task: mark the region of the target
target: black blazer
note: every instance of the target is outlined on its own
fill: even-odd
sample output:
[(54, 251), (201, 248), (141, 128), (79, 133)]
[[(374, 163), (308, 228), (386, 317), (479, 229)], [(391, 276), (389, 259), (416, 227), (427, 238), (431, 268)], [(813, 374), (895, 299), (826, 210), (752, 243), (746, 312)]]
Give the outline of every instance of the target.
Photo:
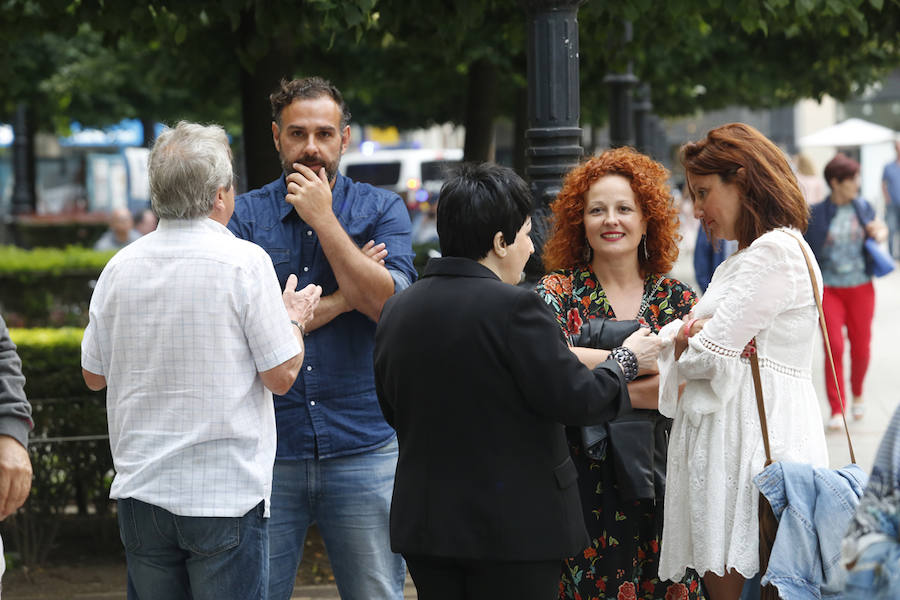
[(376, 389), (384, 417), (398, 431), (399, 451), (390, 520), (392, 549), (398, 553), (486, 560), (532, 561), (560, 559), (577, 554), (588, 545), (576, 481), (577, 473), (569, 453), (563, 426), (601, 423), (631, 409), (622, 372), (612, 359), (592, 371), (583, 366), (566, 346), (551, 312), (535, 292), (503, 283), (491, 270), (467, 258), (431, 259), (421, 280), (387, 301), (377, 327), (374, 353)]

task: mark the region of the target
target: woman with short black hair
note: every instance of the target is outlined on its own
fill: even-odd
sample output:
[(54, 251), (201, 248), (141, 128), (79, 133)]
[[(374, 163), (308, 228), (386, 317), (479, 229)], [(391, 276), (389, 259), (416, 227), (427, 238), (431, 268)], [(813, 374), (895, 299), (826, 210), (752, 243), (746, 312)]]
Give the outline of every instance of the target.
[(391, 512), (391, 548), (404, 555), (421, 600), (514, 598), (548, 600), (557, 594), (560, 560), (584, 548), (587, 540), (576, 483), (577, 473), (568, 452), (563, 424), (599, 424), (632, 408), (624, 391), (626, 382), (655, 367), (659, 339), (645, 330), (633, 334), (614, 355), (592, 370), (582, 365), (563, 342), (554, 318), (533, 291), (516, 286), (533, 247), (529, 237), (531, 197), (528, 187), (512, 170), (494, 165), (470, 165), (462, 167), (444, 183), (438, 204), (437, 225), (443, 257), (429, 261), (422, 279), (387, 301), (378, 324), (374, 352), (376, 389), (385, 419), (398, 431), (399, 453)]

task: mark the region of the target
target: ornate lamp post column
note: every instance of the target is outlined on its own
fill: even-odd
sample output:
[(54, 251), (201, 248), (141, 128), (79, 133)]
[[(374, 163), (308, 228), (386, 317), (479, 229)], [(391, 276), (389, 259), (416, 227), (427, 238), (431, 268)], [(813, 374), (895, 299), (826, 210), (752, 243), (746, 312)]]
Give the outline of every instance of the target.
[[(634, 145), (631, 90), (637, 84), (638, 80), (632, 72), (632, 66), (629, 60), (624, 73), (609, 73), (604, 78), (604, 83), (608, 84), (610, 89), (610, 100), (609, 109), (610, 113), (609, 128), (610, 146), (615, 147)], [(632, 24), (626, 20), (623, 24), (622, 39), (622, 45), (629, 43), (632, 39)]]
[(527, 163), (526, 173), (531, 182), (534, 204), (532, 219), (532, 238), (535, 244), (535, 253), (525, 268), (528, 281), (537, 280), (543, 273), (540, 255), (548, 233), (548, 206), (558, 194), (564, 174), (578, 163), (582, 156), (580, 116), (579, 38), (577, 11), (583, 0), (520, 0), (528, 13), (527, 69), (528, 89), (528, 128), (525, 134)]
[(34, 156), (29, 133), (30, 122), (27, 107), (24, 103), (19, 103), (16, 109), (13, 122), (14, 139), (13, 144), (13, 163), (14, 185), (12, 197), (12, 211), (13, 215), (33, 213), (35, 204), (34, 175)]
[(650, 85), (645, 83), (638, 86), (635, 92), (633, 109), (635, 133), (635, 148), (641, 152), (652, 156), (655, 154), (653, 145), (652, 110), (652, 104), (650, 96)]

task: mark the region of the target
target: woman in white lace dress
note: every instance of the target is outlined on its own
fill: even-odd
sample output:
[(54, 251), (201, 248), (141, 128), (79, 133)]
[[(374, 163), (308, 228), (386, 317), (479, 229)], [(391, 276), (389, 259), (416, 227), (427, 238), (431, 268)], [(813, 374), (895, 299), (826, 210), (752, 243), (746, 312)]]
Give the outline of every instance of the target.
[[(712, 240), (737, 240), (739, 251), (719, 266), (704, 296), (685, 320), (672, 322), (660, 331), (660, 337), (673, 342), (660, 356), (660, 412), (674, 418), (669, 447), (663, 533), (659, 577), (678, 580), (688, 567), (702, 573), (708, 596), (714, 600), (739, 598), (744, 580), (758, 572), (758, 492), (751, 480), (764, 467), (765, 457), (749, 361), (742, 354), (755, 351), (759, 354), (772, 458), (827, 466), (828, 459), (819, 408), (810, 373), (818, 314), (805, 261), (799, 245), (807, 223), (807, 205), (782, 151), (753, 128), (743, 124), (730, 124), (711, 130), (705, 139), (682, 147), (682, 160), (697, 214)], [(683, 379), (687, 383), (679, 399), (678, 386)]]

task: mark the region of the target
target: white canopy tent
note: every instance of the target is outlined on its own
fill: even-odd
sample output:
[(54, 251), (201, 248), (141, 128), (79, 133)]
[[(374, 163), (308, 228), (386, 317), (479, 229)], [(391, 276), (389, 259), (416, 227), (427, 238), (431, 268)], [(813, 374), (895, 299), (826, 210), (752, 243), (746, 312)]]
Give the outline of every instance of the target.
[(861, 168), (861, 195), (879, 209), (884, 205), (881, 190), (881, 179), (884, 165), (895, 159), (893, 142), (897, 136), (894, 130), (862, 119), (851, 118), (800, 138), (797, 143), (801, 149), (816, 147), (831, 147), (836, 151), (842, 148), (852, 148), (859, 147)]
[(797, 144), (801, 147), (825, 146), (836, 147), (851, 147), (890, 142), (894, 140), (895, 132), (889, 128), (857, 118), (851, 118), (800, 138)]

